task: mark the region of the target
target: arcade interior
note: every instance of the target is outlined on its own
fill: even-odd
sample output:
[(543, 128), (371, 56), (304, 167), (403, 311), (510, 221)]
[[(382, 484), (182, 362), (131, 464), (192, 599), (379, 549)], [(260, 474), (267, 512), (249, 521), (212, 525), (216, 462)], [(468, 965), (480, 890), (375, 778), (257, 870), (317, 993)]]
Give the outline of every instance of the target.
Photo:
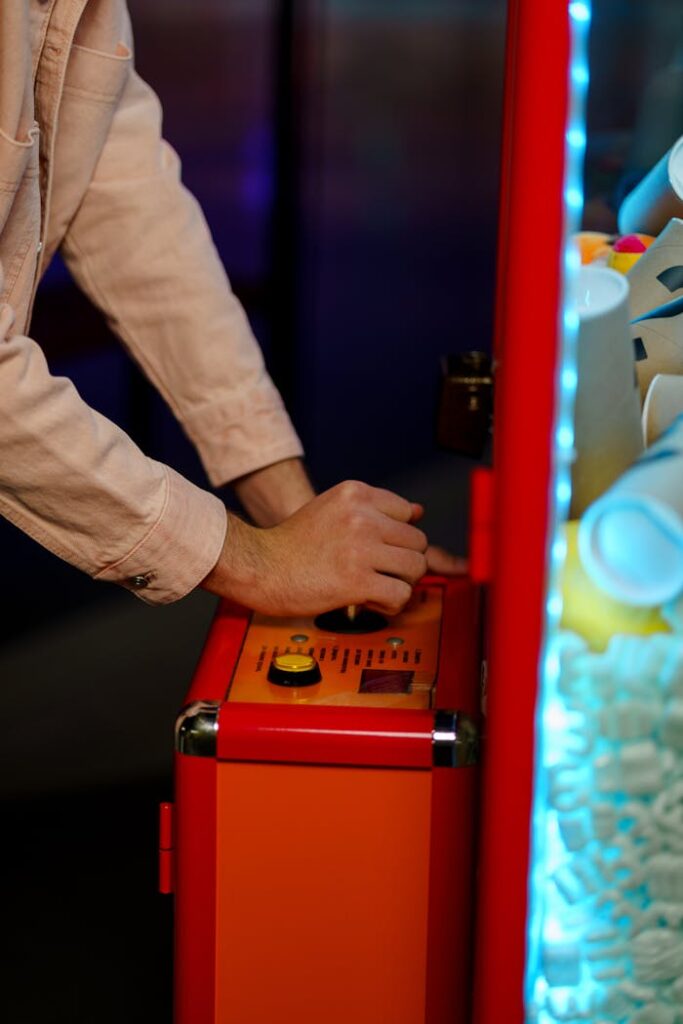
[[(137, 68), (163, 99), (165, 134), (182, 156), (183, 176), (205, 211), (216, 245), (299, 432), (316, 488), (358, 478), (423, 503), (429, 539), (470, 560), (470, 578), (423, 582), (406, 614), (371, 631), (327, 622), (251, 622), (202, 591), (154, 609), (82, 575), (0, 519), (0, 546), (6, 586), (0, 623), (2, 856), (1, 1019), (13, 1024), (259, 1024), (267, 1021), (400, 1024), (681, 1024), (683, 1020), (683, 611), (683, 495), (681, 491), (683, 376), (683, 9), (678, 0), (204, 0), (130, 0)], [(71, 377), (88, 403), (122, 426), (146, 452), (208, 488), (198, 457), (162, 401), (55, 258), (41, 286), (32, 325), (54, 373)], [(307, 837), (284, 816), (268, 835), (256, 810), (277, 792), (316, 822), (329, 784), (343, 812)], [(320, 939), (319, 893), (343, 908), (328, 948)], [(160, 894), (159, 804), (175, 802), (175, 835), (162, 845)], [(357, 732), (377, 737), (382, 754), (355, 746)], [(277, 858), (257, 860), (285, 837), (290, 857)], [(207, 757), (195, 720), (218, 736)], [(307, 863), (308, 890), (296, 879), (297, 856)], [(334, 888), (312, 848), (331, 859)], [(342, 961), (345, 992), (325, 957)], [(330, 742), (307, 752), (307, 730)], [(233, 994), (249, 976), (248, 998)], [(297, 892), (296, 911), (280, 894)]]

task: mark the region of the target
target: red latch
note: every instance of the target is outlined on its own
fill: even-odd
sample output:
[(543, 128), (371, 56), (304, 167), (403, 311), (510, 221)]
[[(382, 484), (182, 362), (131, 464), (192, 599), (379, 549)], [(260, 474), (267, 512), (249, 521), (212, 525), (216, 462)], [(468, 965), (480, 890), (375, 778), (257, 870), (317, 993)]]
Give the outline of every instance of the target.
[(469, 572), (473, 582), (486, 583), (491, 581), (493, 573), (494, 503), (494, 474), (491, 468), (478, 468), (472, 471), (470, 479), (470, 517), (469, 540)]
[(174, 860), (173, 827), (173, 803), (163, 802), (160, 804), (159, 825), (159, 892), (163, 894), (171, 894), (174, 890)]

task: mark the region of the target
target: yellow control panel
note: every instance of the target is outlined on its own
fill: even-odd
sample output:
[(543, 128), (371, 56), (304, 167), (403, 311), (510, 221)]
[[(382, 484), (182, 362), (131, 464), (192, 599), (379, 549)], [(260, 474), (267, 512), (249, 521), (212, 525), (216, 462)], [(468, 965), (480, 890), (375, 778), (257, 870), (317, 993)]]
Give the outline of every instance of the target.
[(241, 702), (420, 708), (430, 708), (437, 675), (443, 599), (443, 591), (439, 585), (428, 585), (418, 589), (402, 613), (388, 620), (361, 609), (353, 619), (342, 610), (314, 618), (277, 619), (255, 613), (248, 628), (228, 694), (228, 701)]

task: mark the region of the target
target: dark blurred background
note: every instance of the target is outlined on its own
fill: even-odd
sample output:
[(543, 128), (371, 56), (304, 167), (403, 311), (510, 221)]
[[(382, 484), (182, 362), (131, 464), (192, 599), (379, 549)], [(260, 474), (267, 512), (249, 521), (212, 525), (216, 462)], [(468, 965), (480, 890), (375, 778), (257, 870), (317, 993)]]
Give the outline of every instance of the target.
[[(466, 477), (472, 460), (435, 448), (435, 421), (441, 354), (489, 348), (491, 333), (505, 9), (503, 0), (160, 0), (131, 0), (138, 68), (163, 98), (166, 134), (183, 158), (185, 180), (202, 203), (223, 260), (302, 436), (314, 480), (321, 489), (349, 476), (394, 488), (428, 504), (427, 526), (432, 538), (456, 550), (464, 550)], [(213, 600), (200, 592), (169, 608), (148, 609), (128, 594), (85, 578), (0, 520), (0, 553), (5, 577), (0, 658), (3, 693), (0, 789), (3, 805), (2, 939), (0, 1016), (10, 1024), (170, 1022), (172, 900), (155, 895), (157, 802), (171, 796), (172, 729), (213, 611)], [(164, 406), (56, 261), (41, 287), (33, 328), (55, 373), (71, 376), (86, 400), (127, 429), (145, 451), (207, 486), (197, 457)]]

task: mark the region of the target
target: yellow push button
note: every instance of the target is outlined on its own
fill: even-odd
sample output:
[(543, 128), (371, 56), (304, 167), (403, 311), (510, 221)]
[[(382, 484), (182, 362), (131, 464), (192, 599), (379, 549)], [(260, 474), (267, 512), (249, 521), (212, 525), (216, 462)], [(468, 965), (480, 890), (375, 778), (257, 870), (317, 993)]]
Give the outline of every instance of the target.
[(298, 653), (281, 654), (274, 658), (273, 664), (277, 669), (295, 673), (309, 671), (316, 666), (316, 661), (312, 656)]
[(319, 682), (322, 677), (316, 660), (312, 656), (299, 653), (284, 653), (273, 658), (268, 673), (268, 680), (278, 685), (292, 687), (297, 687), (313, 685)]

